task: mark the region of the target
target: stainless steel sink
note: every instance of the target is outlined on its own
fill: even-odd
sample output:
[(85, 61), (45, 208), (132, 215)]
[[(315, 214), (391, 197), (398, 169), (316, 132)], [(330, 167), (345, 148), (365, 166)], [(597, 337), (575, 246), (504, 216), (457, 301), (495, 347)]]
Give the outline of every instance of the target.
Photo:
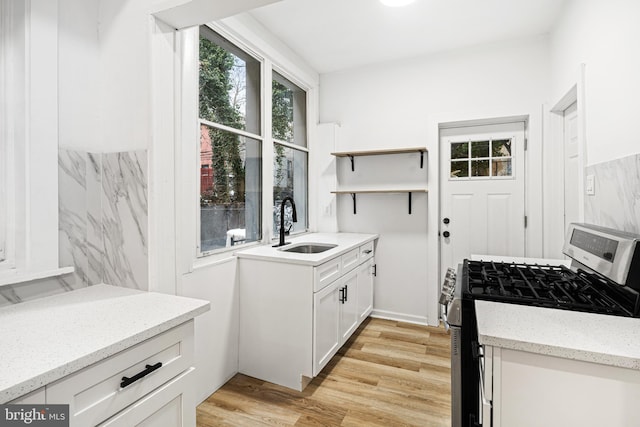
[(291, 246), (278, 249), (285, 252), (291, 252), (309, 254), (321, 253), (338, 246), (334, 244), (306, 243), (301, 243), (299, 244), (295, 244)]

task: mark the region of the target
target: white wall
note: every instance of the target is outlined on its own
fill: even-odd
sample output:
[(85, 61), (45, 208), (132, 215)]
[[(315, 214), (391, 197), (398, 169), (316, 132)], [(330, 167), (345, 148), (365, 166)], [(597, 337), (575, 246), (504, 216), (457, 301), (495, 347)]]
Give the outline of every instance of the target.
[[(469, 49), (416, 59), (386, 63), (321, 76), (320, 122), (340, 122), (341, 136), (336, 149), (390, 148), (426, 145), (429, 150), (427, 158), (429, 197), (422, 211), (419, 208), (412, 217), (404, 216), (405, 195), (396, 201), (390, 199), (371, 200), (378, 204), (365, 212), (364, 206), (358, 215), (358, 231), (382, 232), (376, 258), (382, 276), (377, 277), (375, 307), (376, 312), (395, 313), (397, 317), (427, 320), (430, 324), (437, 324), (437, 297), (440, 284), (438, 279), (438, 123), (522, 115), (529, 116), (529, 147), (527, 163), (527, 213), (530, 220), (527, 234), (527, 256), (540, 256), (542, 253), (542, 206), (541, 203), (542, 162), (542, 104), (546, 101), (549, 93), (549, 40), (545, 37)], [(341, 231), (352, 231), (341, 226), (349, 223), (351, 199), (347, 197), (339, 203), (346, 203), (346, 208), (338, 208)], [(389, 163), (390, 168), (405, 167), (398, 163)], [(400, 209), (389, 208), (388, 203), (397, 203)], [(393, 209), (393, 218), (386, 211)]]
[(640, 2), (636, 0), (571, 0), (567, 4), (552, 36), (551, 51), (552, 91), (552, 102), (556, 101), (576, 83), (581, 63), (585, 64), (586, 142), (586, 164), (593, 164), (622, 157), (640, 152), (640, 144), (636, 132), (636, 125), (640, 112), (640, 27)]
[(98, 126), (98, 113), (100, 94), (98, 90), (101, 71), (98, 65), (99, 52), (98, 35), (98, 0), (59, 0), (59, 33), (58, 37), (59, 55), (58, 63), (59, 77), (59, 148), (89, 151), (96, 151), (96, 144), (102, 139)]

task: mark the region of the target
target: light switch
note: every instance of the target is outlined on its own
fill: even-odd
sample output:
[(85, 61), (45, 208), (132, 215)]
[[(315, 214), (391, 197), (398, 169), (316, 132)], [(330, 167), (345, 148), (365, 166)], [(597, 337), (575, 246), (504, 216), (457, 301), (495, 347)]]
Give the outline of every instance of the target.
[(586, 178), (586, 194), (589, 195), (595, 195), (595, 176), (593, 175), (587, 175)]

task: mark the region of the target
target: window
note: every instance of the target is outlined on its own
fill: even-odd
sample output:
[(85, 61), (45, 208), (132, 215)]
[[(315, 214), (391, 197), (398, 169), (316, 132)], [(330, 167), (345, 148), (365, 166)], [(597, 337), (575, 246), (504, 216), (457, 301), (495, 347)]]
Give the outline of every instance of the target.
[(456, 142), (451, 142), (450, 163), (450, 179), (486, 178), (513, 178), (512, 162), (513, 158), (512, 151), (512, 139), (501, 139), (491, 140), (487, 140)]
[(261, 175), (262, 162), (261, 157), (262, 145), (260, 107), (260, 62), (244, 52), (206, 26), (200, 26), (199, 75), (199, 105), (200, 143), (199, 158), (200, 180), (200, 241), (199, 254), (203, 255), (239, 244), (257, 241), (262, 238), (261, 217), (262, 184)]
[(280, 232), (281, 212), (282, 201), (287, 197), (291, 197), (295, 202), (297, 213), (297, 223), (292, 223), (292, 215), (293, 211), (289, 204), (285, 204), (285, 216), (284, 223), (287, 230), (296, 231), (307, 231), (307, 216), (308, 197), (307, 193), (308, 171), (308, 158), (306, 112), (306, 92), (302, 89), (278, 73), (274, 71), (272, 85), (272, 136), (274, 140), (274, 162), (273, 166), (274, 176), (273, 198), (274, 202), (273, 211), (273, 228), (275, 236)]

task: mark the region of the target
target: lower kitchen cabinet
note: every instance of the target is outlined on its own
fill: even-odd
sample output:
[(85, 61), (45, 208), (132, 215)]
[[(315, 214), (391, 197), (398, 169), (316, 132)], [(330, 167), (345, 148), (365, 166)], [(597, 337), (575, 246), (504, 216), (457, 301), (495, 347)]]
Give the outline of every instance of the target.
[(182, 324), (82, 369), (10, 402), (12, 404), (69, 404), (69, 423), (70, 427), (107, 426), (140, 426), (169, 427), (195, 426), (195, 402), (193, 371), (194, 356), (193, 352), (194, 320)]
[(358, 269), (352, 271), (315, 294), (313, 309), (314, 314), (313, 353), (313, 376), (316, 376), (352, 334), (360, 323), (358, 308)]
[(302, 390), (322, 369), (371, 312), (373, 303), (373, 242), (368, 242), (316, 266), (294, 263), (245, 258), (239, 258), (240, 298), (239, 370), (247, 375), (297, 390)]
[(570, 426), (593, 427), (630, 427), (638, 425), (637, 402), (640, 402), (640, 371), (631, 369), (495, 347), (485, 346), (484, 383), (486, 400), (491, 401), (493, 407), (491, 417), (483, 417), (493, 422), (482, 426), (505, 427), (515, 426), (522, 427), (563, 427)]
[(357, 309), (359, 322), (363, 321), (373, 311), (373, 293), (375, 270), (375, 263), (373, 259), (369, 259), (360, 265), (357, 270)]

